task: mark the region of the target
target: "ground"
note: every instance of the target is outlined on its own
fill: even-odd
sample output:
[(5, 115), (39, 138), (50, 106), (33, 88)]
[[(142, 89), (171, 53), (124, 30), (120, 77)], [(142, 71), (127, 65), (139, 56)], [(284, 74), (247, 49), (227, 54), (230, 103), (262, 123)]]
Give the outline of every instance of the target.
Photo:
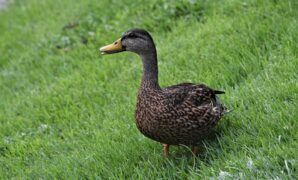
[[(297, 121), (298, 117), (298, 30), (298, 1), (282, 0), (187, 1), (178, 2), (158, 1), (138, 2), (133, 0), (115, 1), (106, 0), (98, 1), (92, 0), (80, 1), (66, 0), (62, 1), (14, 0), (5, 9), (0, 11), (0, 131), (0, 179), (16, 178), (39, 179), (110, 178), (114, 179), (173, 178), (185, 179), (218, 178), (223, 179), (246, 178), (295, 179), (298, 175), (298, 125)], [(172, 147), (169, 159), (163, 159), (162, 145), (145, 137), (137, 130), (134, 120), (135, 103), (142, 71), (141, 62), (137, 56), (131, 53), (124, 53), (107, 56), (100, 56), (98, 48), (119, 38), (123, 32), (133, 27), (141, 27), (150, 31), (157, 45), (159, 64), (159, 78), (161, 86), (166, 86), (184, 82), (204, 83), (216, 89), (225, 90), (226, 94), (221, 96), (221, 101), (233, 111), (222, 119), (212, 135), (202, 143), (200, 156), (194, 160), (188, 147)]]
[(0, 10), (5, 8), (7, 4), (6, 0), (0, 0)]

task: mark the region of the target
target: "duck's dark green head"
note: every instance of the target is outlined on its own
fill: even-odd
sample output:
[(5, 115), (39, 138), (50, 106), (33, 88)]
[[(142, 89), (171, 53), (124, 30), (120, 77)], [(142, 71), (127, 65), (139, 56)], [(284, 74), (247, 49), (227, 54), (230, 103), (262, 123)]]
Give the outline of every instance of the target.
[(140, 55), (149, 53), (153, 51), (155, 52), (155, 46), (152, 38), (150, 34), (146, 31), (142, 29), (130, 29), (122, 35), (122, 37), (117, 40), (113, 43), (106, 46), (100, 48), (101, 55), (102, 54), (111, 54), (120, 52), (125, 51), (129, 51), (134, 52)]

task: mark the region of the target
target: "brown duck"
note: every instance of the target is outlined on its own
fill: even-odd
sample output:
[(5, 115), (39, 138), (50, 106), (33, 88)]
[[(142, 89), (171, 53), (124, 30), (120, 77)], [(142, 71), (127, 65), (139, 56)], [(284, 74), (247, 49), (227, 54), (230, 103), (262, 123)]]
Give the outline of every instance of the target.
[(164, 144), (164, 154), (167, 158), (168, 154), (169, 146), (182, 144), (192, 146), (192, 152), (196, 155), (198, 150), (197, 145), (215, 126), (224, 113), (228, 111), (218, 100), (216, 94), (222, 94), (225, 92), (212, 89), (203, 84), (184, 83), (164, 88), (160, 88), (158, 81), (158, 71), (157, 54), (154, 42), (151, 36), (147, 31), (140, 29), (131, 29), (124, 33), (122, 37), (113, 43), (99, 49), (102, 54), (110, 54), (125, 51), (130, 51), (136, 53), (141, 57), (143, 65), (143, 75), (137, 101), (137, 105), (135, 114), (136, 124), (139, 130), (147, 137)]

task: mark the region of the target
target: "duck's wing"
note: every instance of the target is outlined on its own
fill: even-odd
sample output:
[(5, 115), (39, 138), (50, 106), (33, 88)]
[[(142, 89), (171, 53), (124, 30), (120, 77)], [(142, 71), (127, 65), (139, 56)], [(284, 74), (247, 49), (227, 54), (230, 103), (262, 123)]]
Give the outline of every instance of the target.
[(181, 83), (183, 84), (179, 84), (172, 86), (167, 87), (163, 89), (163, 91), (165, 95), (165, 100), (170, 104), (175, 106), (183, 103), (186, 102), (196, 106), (200, 106), (206, 104), (206, 103), (210, 103), (217, 100), (216, 98), (216, 94), (222, 94), (225, 92), (223, 91), (215, 90), (203, 84)]

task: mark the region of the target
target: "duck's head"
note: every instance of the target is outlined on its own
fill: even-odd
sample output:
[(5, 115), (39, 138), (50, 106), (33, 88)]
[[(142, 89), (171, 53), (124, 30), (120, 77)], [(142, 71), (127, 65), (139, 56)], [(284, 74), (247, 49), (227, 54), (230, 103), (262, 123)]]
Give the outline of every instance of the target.
[(146, 31), (142, 29), (130, 29), (122, 35), (122, 37), (117, 40), (113, 43), (100, 48), (101, 55), (102, 54), (111, 54), (120, 52), (125, 51), (129, 51), (142, 55), (154, 52), (155, 54), (155, 46), (152, 38), (150, 34)]

